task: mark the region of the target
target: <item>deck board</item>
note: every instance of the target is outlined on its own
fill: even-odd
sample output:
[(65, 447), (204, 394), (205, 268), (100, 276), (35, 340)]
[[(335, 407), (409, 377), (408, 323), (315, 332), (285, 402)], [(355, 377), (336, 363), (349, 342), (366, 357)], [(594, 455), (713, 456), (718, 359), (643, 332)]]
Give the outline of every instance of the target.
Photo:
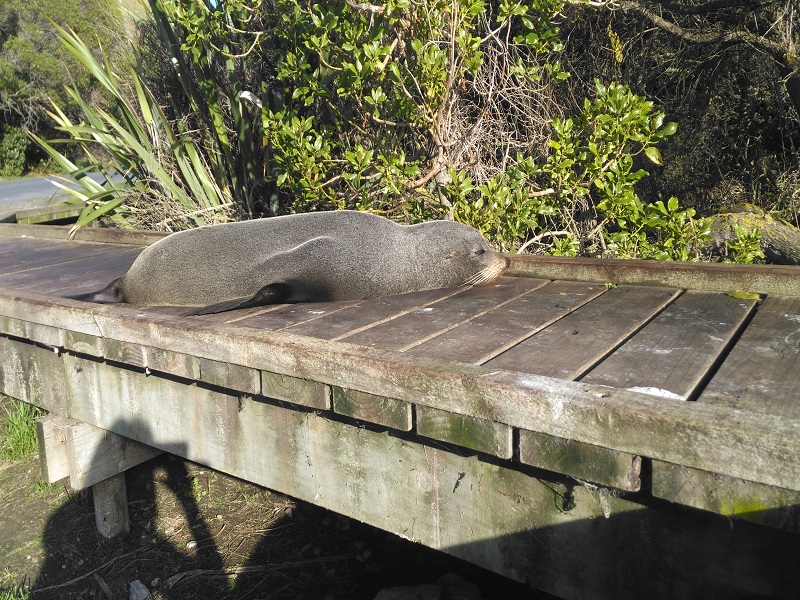
[(41, 268), (45, 268), (78, 260), (103, 256), (131, 250), (131, 246), (109, 244), (73, 243), (63, 241), (21, 239), (14, 239), (12, 244), (7, 240), (0, 240), (0, 274), (8, 274)]
[(572, 380), (580, 376), (637, 331), (675, 297), (678, 291), (673, 289), (636, 286), (620, 286), (610, 290), (502, 354), (487, 362), (486, 366)]
[(674, 399), (689, 399), (738, 333), (755, 306), (755, 301), (739, 299), (724, 294), (689, 291), (680, 297), (621, 347), (580, 380), (584, 382), (640, 391)]
[(459, 288), (446, 288), (382, 297), (370, 299), (358, 304), (308, 322), (291, 326), (288, 331), (317, 338), (333, 340), (351, 336), (365, 329), (401, 316), (410, 312), (424, 308), (440, 300), (459, 293)]
[(85, 281), (91, 281), (93, 286), (104, 286), (127, 271), (142, 249), (124, 248), (114, 252), (77, 258), (73, 255), (62, 256), (62, 261), (54, 264), (0, 275), (0, 286), (45, 293), (68, 288), (85, 287)]
[(263, 308), (253, 315), (238, 320), (233, 316), (235, 312), (215, 314), (201, 317), (208, 322), (232, 322), (238, 325), (267, 330), (280, 330), (294, 325), (313, 321), (325, 315), (331, 314), (353, 305), (354, 301), (344, 302), (326, 302), (286, 304)]
[(543, 285), (543, 280), (503, 278), (499, 282), (472, 287), (422, 308), (413, 311), (341, 339), (346, 342), (371, 347), (403, 351), (413, 347), (460, 324), (472, 319), (504, 303), (526, 294)]
[(409, 355), (476, 364), (481, 364), (534, 334), (538, 331), (606, 291), (603, 285), (590, 285), (580, 282), (556, 281), (535, 289), (528, 293), (408, 350)]
[(700, 396), (697, 401), (729, 406), (733, 408), (760, 411), (793, 418), (800, 417), (800, 298), (778, 298), (768, 297), (758, 309), (750, 325)]

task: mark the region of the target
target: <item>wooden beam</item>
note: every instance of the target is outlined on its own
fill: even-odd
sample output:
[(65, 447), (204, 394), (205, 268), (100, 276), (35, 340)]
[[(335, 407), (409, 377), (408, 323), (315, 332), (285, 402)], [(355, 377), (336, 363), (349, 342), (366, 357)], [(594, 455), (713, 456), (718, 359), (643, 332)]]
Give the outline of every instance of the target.
[(50, 483), (69, 477), (71, 488), (77, 490), (92, 487), (95, 512), (95, 521), (98, 532), (107, 538), (128, 534), (130, 530), (125, 479), (125, 471), (161, 453), (161, 451), (114, 433), (77, 420), (51, 414), (39, 419), (36, 424), (43, 481)]
[(444, 363), (337, 342), (314, 340), (281, 332), (264, 332), (231, 325), (215, 326), (187, 318), (161, 317), (131, 308), (100, 306), (87, 313), (83, 303), (0, 290), (0, 314), (67, 330), (198, 356), (404, 401), (620, 451), (788, 489), (800, 489), (800, 421), (753, 413), (732, 413), (729, 409), (702, 403), (674, 403), (642, 393), (482, 367)]
[(259, 394), (261, 390), (261, 374), (259, 370), (231, 363), (202, 358), (196, 358), (199, 368), (199, 381), (212, 385), (218, 386), (248, 394)]
[(530, 431), (520, 430), (520, 462), (573, 477), (577, 479), (626, 491), (639, 491), (641, 487), (641, 475), (642, 457), (601, 447)]
[(67, 395), (63, 383), (63, 377), (60, 372), (65, 367), (60, 354), (51, 349), (9, 338), (0, 336), (0, 392), (11, 397), (59, 414), (67, 414)]
[(513, 439), (512, 428), (507, 425), (474, 417), (467, 416), (422, 406), (418, 406), (416, 414), (417, 420), (417, 433), (430, 438), (451, 443), (502, 458), (509, 459), (513, 457)]
[[(169, 234), (160, 232), (125, 230), (106, 228), (85, 227), (78, 230), (72, 239), (78, 241), (109, 243), (141, 246), (151, 244)], [(44, 239), (67, 240), (71, 226), (45, 225), (31, 225), (4, 223), (0, 223), (0, 237), (31, 237)]]
[(54, 348), (63, 347), (63, 342), (65, 334), (64, 330), (57, 328), (20, 319), (13, 318), (0, 315), (0, 333), (28, 340)]
[(82, 204), (68, 203), (58, 203), (58, 204), (27, 209), (19, 210), (16, 213), (16, 221), (20, 224), (44, 224), (56, 221), (64, 222), (68, 219), (74, 221), (80, 215), (84, 208)]
[(800, 533), (800, 492), (760, 484), (659, 461), (652, 461), (652, 492), (654, 496), (736, 519), (746, 520), (795, 533)]
[(331, 392), (330, 387), (314, 381), (261, 371), (261, 391), (262, 395), (272, 399), (284, 401), (316, 409), (331, 410)]
[(104, 480), (111, 478), (160, 454), (161, 451), (114, 433), (80, 421), (74, 421), (65, 426), (70, 482), (70, 486), (76, 490), (84, 489)]
[(794, 536), (754, 526), (730, 527), (705, 513), (649, 508), (606, 492), (557, 479), (534, 478), (520, 471), (334, 420), (318, 414), (204, 388), (65, 353), (63, 375), (70, 398), (71, 416), (292, 496), (322, 506), (446, 552), (566, 598), (661, 598), (690, 597), (698, 588), (715, 597), (755, 594), (777, 597), (793, 592), (800, 583), (800, 572), (792, 567), (800, 562), (800, 548)]
[(800, 296), (800, 267), (771, 265), (740, 265), (624, 260), (508, 255), (511, 262), (507, 274), (515, 276), (598, 282), (604, 283), (664, 286), (698, 290), (728, 292), (742, 290), (763, 294), (774, 294), (780, 296)]
[(332, 407), (335, 412), (350, 417), (385, 426), (402, 431), (410, 431), (412, 427), (412, 407), (410, 403), (390, 398), (334, 386), (332, 390)]
[(42, 478), (48, 485), (69, 477), (69, 458), (67, 449), (66, 430), (71, 420), (57, 415), (50, 414), (40, 418), (36, 422), (40, 464), (41, 468)]

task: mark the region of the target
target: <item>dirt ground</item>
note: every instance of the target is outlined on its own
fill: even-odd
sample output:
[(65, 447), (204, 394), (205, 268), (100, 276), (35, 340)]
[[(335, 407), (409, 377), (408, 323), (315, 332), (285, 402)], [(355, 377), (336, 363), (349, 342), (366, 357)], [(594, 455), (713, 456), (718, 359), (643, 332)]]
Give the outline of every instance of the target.
[(434, 582), (446, 573), (456, 573), (477, 584), (483, 599), (511, 600), (534, 597), (532, 591), (458, 560), (308, 504), (298, 502), (178, 458), (162, 455), (127, 472), (131, 533), (125, 539), (105, 540), (96, 532), (91, 492), (73, 492), (63, 483), (46, 486), (41, 482), (38, 457), (0, 465), (0, 590), (8, 589), (24, 580), (37, 599), (76, 598), (129, 598), (129, 583), (139, 579), (157, 598), (337, 600), (372, 600), (381, 588)]

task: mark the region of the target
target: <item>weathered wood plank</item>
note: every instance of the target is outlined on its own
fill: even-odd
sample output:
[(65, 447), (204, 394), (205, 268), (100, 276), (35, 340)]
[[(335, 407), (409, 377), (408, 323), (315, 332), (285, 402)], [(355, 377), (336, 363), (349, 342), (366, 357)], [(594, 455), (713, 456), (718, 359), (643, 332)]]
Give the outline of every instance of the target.
[(58, 295), (74, 295), (85, 290), (94, 291), (101, 289), (115, 279), (125, 274), (141, 251), (137, 248), (97, 258), (82, 259), (63, 265), (54, 265), (4, 276), (0, 276), (0, 285), (38, 293)]
[(334, 412), (350, 417), (377, 424), (403, 431), (410, 431), (413, 425), (412, 408), (410, 403), (366, 393), (334, 386), (332, 390), (332, 405)]
[(64, 348), (71, 351), (98, 357), (105, 356), (105, 339), (101, 336), (83, 333), (75, 331), (67, 330), (64, 334), (62, 342)]
[(585, 382), (641, 391), (665, 398), (684, 400), (692, 396), (735, 337), (755, 306), (755, 301), (739, 299), (723, 294), (696, 292), (686, 292), (632, 338), (581, 379)]
[(38, 293), (67, 298), (71, 298), (78, 294), (93, 292), (100, 290), (106, 287), (109, 283), (123, 275), (128, 271), (129, 267), (121, 265), (116, 267), (94, 271), (83, 276), (77, 276), (62, 280), (59, 280), (48, 283), (44, 283), (39, 287), (35, 288), (31, 287), (26, 289)]
[[(103, 339), (101, 347), (102, 355), (105, 359), (124, 364), (142, 368), (148, 367), (147, 353), (145, 348), (138, 344), (133, 344), (110, 339)], [(97, 356), (93, 351), (87, 353)]]
[(796, 534), (800, 532), (800, 492), (756, 483), (660, 461), (652, 461), (652, 492), (654, 496), (678, 503), (727, 516), (731, 518), (752, 521), (766, 526), (785, 530)]
[[(0, 250), (0, 275), (8, 275), (53, 264), (58, 263), (65, 248), (62, 244), (48, 243), (45, 247), (35, 240), (26, 242), (15, 242), (18, 248), (6, 243)], [(77, 257), (91, 256), (95, 249), (84, 249)]]
[[(291, 304), (281, 306), (271, 310), (259, 312), (260, 313), (236, 321), (238, 325), (267, 330), (277, 330), (314, 320), (328, 314), (334, 313), (356, 303), (348, 300), (348, 302), (326, 302)], [(216, 318), (225, 319), (225, 315), (220, 315)]]
[(610, 290), (561, 319), (486, 363), (488, 367), (506, 369), (565, 379), (575, 379), (579, 377), (637, 331), (675, 298), (679, 291), (670, 289), (635, 286), (621, 286)]
[[(800, 573), (794, 567), (800, 560), (800, 549), (795, 536), (746, 524), (732, 528), (701, 513), (652, 509), (587, 487), (532, 477), (501, 466), (331, 420), (310, 412), (300, 412), (248, 398), (240, 398), (65, 355), (72, 408), (95, 424), (287, 494), (380, 527), (534, 585), (562, 597), (665, 598), (690, 597), (700, 588), (709, 596), (728, 597), (751, 594), (778, 597), (794, 591), (800, 583)], [(142, 421), (143, 416), (159, 414), (159, 418)], [(197, 406), (213, 408), (198, 412)]]
[(6, 337), (0, 336), (0, 392), (9, 396), (29, 403), (49, 411), (64, 414), (66, 407), (67, 395), (62, 383), (63, 379), (60, 372), (63, 368), (63, 362), (58, 354), (52, 350)]
[[(132, 245), (149, 245), (169, 234), (162, 232), (123, 230), (118, 229), (85, 227), (78, 230), (74, 235), (73, 241), (80, 242), (110, 243)], [(0, 237), (16, 238), (17, 239), (25, 237), (43, 240), (54, 240), (67, 241), (71, 226), (35, 225), (11, 224), (0, 223)]]
[[(65, 242), (60, 244), (50, 243), (45, 247), (19, 249), (0, 263), (0, 275), (3, 281), (10, 281), (16, 283), (22, 279), (35, 277), (45, 269), (61, 269), (65, 269), (77, 261), (108, 259), (117, 254), (139, 253), (139, 249), (132, 250), (127, 246), (104, 244), (73, 244)], [(36, 242), (37, 247), (42, 242)]]
[(509, 459), (513, 457), (513, 441), (512, 428), (507, 425), (421, 406), (417, 406), (416, 413), (417, 433), (422, 436), (455, 444), (467, 448), (502, 458)]
[(150, 370), (168, 374), (192, 380), (198, 380), (200, 376), (200, 367), (195, 357), (189, 354), (165, 350), (148, 346), (144, 348), (145, 356), (145, 367)]
[(535, 289), (530, 293), (515, 299), (408, 350), (409, 355), (477, 364), (483, 363), (520, 342), (606, 291), (606, 287), (576, 282), (563, 282), (556, 281)]
[(239, 365), (201, 358), (194, 358), (199, 368), (199, 375), (198, 380), (209, 384), (248, 394), (259, 394), (261, 390), (261, 375), (259, 370)]
[(504, 278), (497, 282), (472, 287), (434, 303), (343, 338), (346, 342), (366, 346), (403, 351), (415, 346), (508, 301), (528, 293), (544, 284), (544, 281)]
[(296, 334), (305, 335), (325, 339), (339, 339), (375, 325), (410, 312), (424, 308), (442, 299), (460, 293), (460, 288), (441, 289), (375, 298), (366, 300), (358, 304), (308, 322), (292, 326), (286, 330)]
[(56, 289), (63, 288), (75, 283), (80, 284), (87, 278), (103, 277), (104, 281), (103, 287), (117, 276), (125, 273), (141, 251), (137, 248), (105, 254), (97, 257), (87, 257), (45, 265), (8, 274), (0, 275), (0, 285), (17, 289), (43, 293)]
[(68, 219), (75, 220), (81, 213), (84, 207), (83, 204), (67, 203), (60, 203), (52, 205), (20, 210), (16, 211), (16, 217), (17, 223), (24, 224), (50, 223), (56, 221), (64, 221)]
[(688, 263), (672, 261), (644, 261), (510, 255), (511, 264), (506, 274), (529, 277), (633, 285), (647, 285), (722, 292), (742, 290), (763, 294), (772, 294), (780, 296), (800, 296), (800, 267), (775, 265), (737, 265), (702, 263)]
[[(201, 320), (206, 323), (224, 324), (231, 323), (239, 323), (251, 318), (263, 315), (270, 312), (283, 309), (290, 305), (284, 304), (275, 304), (273, 305), (253, 307), (206, 315), (188, 315), (194, 320)], [(163, 314), (171, 313), (175, 316), (180, 316), (187, 312), (187, 307), (147, 307), (148, 311), (153, 310)]]
[(0, 314), (51, 326), (242, 365), (406, 401), (622, 451), (789, 489), (800, 489), (800, 422), (766, 414), (738, 413), (733, 419), (729, 409), (704, 403), (665, 402), (646, 394), (476, 366), (448, 364), (353, 345), (276, 332), (265, 334), (243, 326), (205, 327), (185, 319), (164, 318), (122, 306), (99, 306), (88, 313), (80, 303), (60, 299), (45, 299), (36, 295), (0, 289)]
[(757, 311), (753, 319), (737, 343), (697, 400), (738, 409), (761, 411), (796, 419), (800, 416), (800, 298), (783, 298), (767, 297)]
[(160, 454), (159, 450), (117, 434), (83, 422), (72, 420), (65, 427), (70, 485), (74, 490), (82, 490), (126, 471)]
[(55, 414), (50, 414), (38, 419), (36, 423), (38, 448), (42, 478), (48, 485), (69, 477), (69, 457), (67, 447), (66, 430), (71, 420)]
[(329, 386), (311, 380), (295, 378), (290, 376), (262, 371), (261, 376), (261, 394), (266, 397), (322, 410), (331, 410), (331, 390)]
[(58, 328), (10, 317), (0, 316), (0, 334), (12, 336), (38, 343), (54, 348), (63, 346), (63, 341), (65, 334), (63, 330)]
[(562, 473), (578, 479), (626, 491), (639, 491), (641, 487), (641, 474), (642, 458), (636, 455), (611, 450), (597, 446), (529, 431), (521, 430), (519, 434), (520, 438), (520, 462), (558, 473)]

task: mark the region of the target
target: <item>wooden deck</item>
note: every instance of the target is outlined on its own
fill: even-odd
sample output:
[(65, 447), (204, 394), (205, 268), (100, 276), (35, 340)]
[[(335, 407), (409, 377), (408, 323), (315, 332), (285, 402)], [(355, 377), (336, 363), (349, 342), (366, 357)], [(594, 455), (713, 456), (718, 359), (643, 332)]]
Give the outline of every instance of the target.
[(532, 258), (515, 260), (508, 276), (490, 285), (416, 293), (358, 302), (282, 305), (197, 317), (179, 317), (173, 308), (90, 305), (64, 298), (101, 287), (124, 272), (155, 234), (83, 230), (83, 241), (64, 241), (62, 227), (0, 225), (0, 391), (52, 412), (188, 458), (445, 551), (565, 598), (690, 598), (702, 588), (706, 597), (792, 597), (800, 578), (800, 268), (738, 267)]

